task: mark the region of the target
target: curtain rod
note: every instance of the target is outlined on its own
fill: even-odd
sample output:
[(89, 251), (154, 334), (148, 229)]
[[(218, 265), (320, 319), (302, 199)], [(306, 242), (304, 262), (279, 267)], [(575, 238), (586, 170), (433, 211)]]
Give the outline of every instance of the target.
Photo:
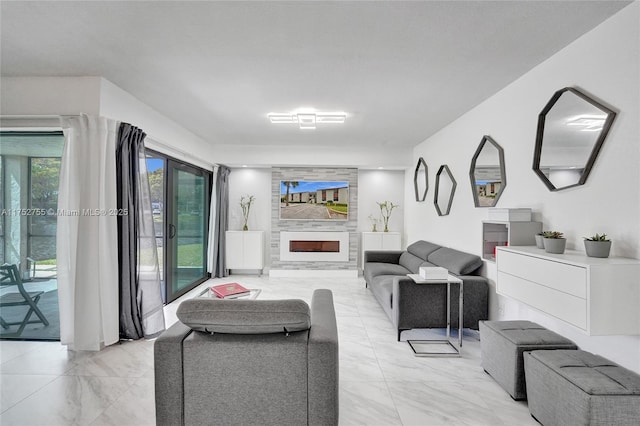
[[(67, 118), (80, 117), (79, 113), (74, 115), (0, 115), (0, 127), (5, 128), (27, 129), (36, 127), (43, 128), (60, 129), (60, 118)], [(148, 135), (146, 139), (152, 144), (159, 147), (163, 150), (166, 150), (176, 154), (184, 159), (189, 159), (214, 170), (219, 165), (204, 160), (191, 154), (166, 143), (160, 141), (152, 136)], [(116, 120), (121, 122), (123, 120)]]
[(151, 136), (147, 135), (146, 140), (150, 143), (148, 147), (152, 149), (154, 145), (159, 147), (170, 152), (166, 154), (174, 153), (182, 157), (211, 168), (212, 170), (219, 165), (211, 163), (182, 150), (163, 142), (159, 141), (155, 138)]

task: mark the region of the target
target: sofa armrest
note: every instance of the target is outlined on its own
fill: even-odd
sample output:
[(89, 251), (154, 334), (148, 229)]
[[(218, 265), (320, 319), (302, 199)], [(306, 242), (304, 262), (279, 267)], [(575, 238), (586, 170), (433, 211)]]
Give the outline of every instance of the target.
[(183, 385), (183, 373), (182, 342), (193, 330), (179, 321), (161, 334), (154, 343), (154, 361), (156, 425), (177, 425), (184, 424)]
[[(481, 276), (471, 275), (460, 275), (459, 278), (463, 280), (464, 284), (464, 294), (465, 300), (464, 304), (465, 326), (478, 330), (479, 326), (478, 321), (484, 320), (488, 319), (489, 287), (487, 278)], [(473, 324), (471, 324), (466, 319), (473, 319)]]
[(386, 263), (399, 264), (400, 257), (404, 251), (364, 251), (364, 265), (368, 262), (375, 262)]
[(310, 425), (338, 425), (339, 392), (339, 361), (337, 325), (332, 293), (329, 289), (319, 289), (314, 291), (311, 303), (311, 326), (309, 334), (308, 353), (308, 419)]

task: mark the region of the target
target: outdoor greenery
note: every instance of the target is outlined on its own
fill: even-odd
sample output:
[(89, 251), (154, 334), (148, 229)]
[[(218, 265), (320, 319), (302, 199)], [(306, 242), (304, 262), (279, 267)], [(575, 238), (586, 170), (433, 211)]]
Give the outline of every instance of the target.
[(48, 208), (50, 203), (57, 204), (60, 170), (61, 162), (60, 158), (33, 158), (31, 161), (31, 192), (32, 202), (38, 203), (38, 208), (46, 206)]
[(164, 182), (164, 170), (162, 167), (148, 173), (148, 178), (150, 189), (151, 202), (162, 202), (164, 198)]
[(286, 191), (285, 198), (284, 200), (286, 205), (289, 206), (289, 198), (290, 188), (296, 188), (299, 184), (299, 182), (297, 181), (284, 181), (284, 183), (286, 187)]
[(331, 210), (341, 213), (347, 214), (348, 212), (348, 208), (347, 204), (333, 204), (329, 206), (329, 203), (328, 206)]

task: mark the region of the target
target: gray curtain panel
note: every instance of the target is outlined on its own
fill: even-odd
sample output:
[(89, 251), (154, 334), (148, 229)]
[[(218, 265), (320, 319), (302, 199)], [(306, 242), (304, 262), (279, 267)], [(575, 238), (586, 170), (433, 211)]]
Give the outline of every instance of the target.
[(228, 177), (231, 171), (228, 167), (221, 165), (220, 164), (216, 178), (216, 211), (211, 213), (216, 215), (214, 225), (215, 233), (213, 253), (213, 270), (211, 271), (212, 277), (223, 277), (228, 276), (228, 271), (226, 268), (225, 249), (226, 241), (226, 231), (228, 228), (228, 214), (229, 198)]
[(159, 266), (153, 219), (144, 145), (145, 133), (140, 129), (127, 123), (122, 123), (119, 130), (116, 151), (116, 164), (118, 211), (118, 237), (120, 317), (120, 337), (128, 339), (153, 338), (165, 330)]

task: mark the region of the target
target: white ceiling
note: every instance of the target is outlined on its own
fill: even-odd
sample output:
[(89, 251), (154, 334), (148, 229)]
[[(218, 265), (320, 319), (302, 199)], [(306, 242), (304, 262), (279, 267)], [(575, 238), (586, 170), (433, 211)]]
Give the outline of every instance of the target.
[[(102, 76), (211, 143), (259, 145), (319, 145), (405, 148), (416, 145), (630, 3), (626, 1), (509, 1), (249, 2), (175, 1), (157, 2), (54, 1), (28, 2), (1, 1), (0, 6), (1, 30), (1, 72), (3, 76)], [(324, 126), (314, 131), (301, 131), (294, 125), (269, 125), (266, 113), (290, 111), (301, 106), (330, 111), (343, 110), (349, 114), (345, 125)]]

